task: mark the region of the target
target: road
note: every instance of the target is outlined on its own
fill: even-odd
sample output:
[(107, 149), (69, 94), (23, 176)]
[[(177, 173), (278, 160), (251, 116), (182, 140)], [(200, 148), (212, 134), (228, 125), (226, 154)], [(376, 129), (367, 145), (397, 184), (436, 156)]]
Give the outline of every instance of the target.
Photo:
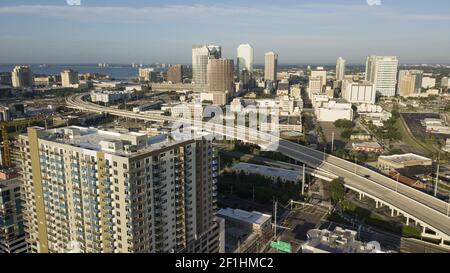
[(281, 233), (278, 239), (281, 241), (290, 243), (292, 247), (294, 253), (300, 252), (301, 245), (307, 241), (307, 233), (309, 230), (318, 228), (328, 213), (327, 209), (316, 206), (305, 206), (291, 211), (283, 223), (280, 223), (280, 225), (290, 229), (281, 230)]
[[(414, 217), (436, 231), (450, 237), (450, 231), (449, 204), (432, 196), (428, 195), (395, 181), (381, 174), (364, 167), (310, 148), (291, 142), (277, 138), (278, 146), (277, 151), (293, 159), (315, 168), (319, 168), (341, 177), (346, 185), (354, 189), (361, 191), (403, 211)], [(113, 109), (96, 105), (83, 100), (85, 94), (72, 96), (67, 99), (68, 107), (86, 111), (108, 113), (113, 115), (150, 121), (184, 122), (189, 123), (192, 121), (173, 117), (154, 115), (139, 114), (124, 110)], [(238, 126), (234, 127), (229, 127), (217, 124), (213, 127), (209, 127), (201, 121), (200, 124), (205, 130), (237, 139), (248, 140), (248, 135), (256, 135), (269, 138), (273, 141), (276, 137), (251, 129)], [(255, 143), (264, 147), (268, 144), (268, 141), (260, 140)]]

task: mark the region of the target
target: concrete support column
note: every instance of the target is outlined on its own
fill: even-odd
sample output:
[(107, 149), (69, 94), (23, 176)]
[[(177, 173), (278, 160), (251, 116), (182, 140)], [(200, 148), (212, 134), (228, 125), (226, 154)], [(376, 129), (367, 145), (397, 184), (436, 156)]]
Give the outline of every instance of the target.
[(376, 202), (376, 209), (380, 208), (381, 207), (381, 203), (377, 201)]
[(391, 217), (394, 217), (395, 210), (393, 209), (391, 209)]
[(400, 211), (397, 211), (397, 216), (400, 216), (401, 215)]
[(406, 225), (409, 226), (410, 222), (410, 218), (408, 217), (406, 217)]
[(362, 200), (363, 196), (362, 193), (359, 193), (359, 200)]

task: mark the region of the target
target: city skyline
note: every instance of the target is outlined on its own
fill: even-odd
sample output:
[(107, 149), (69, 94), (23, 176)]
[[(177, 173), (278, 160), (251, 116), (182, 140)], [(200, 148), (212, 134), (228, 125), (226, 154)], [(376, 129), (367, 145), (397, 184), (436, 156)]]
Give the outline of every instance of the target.
[[(268, 1), (248, 2), (231, 1), (221, 4), (211, 1), (131, 1), (115, 0), (106, 2), (96, 0), (82, 1), (80, 6), (68, 6), (65, 0), (46, 0), (38, 1), (21, 0), (0, 4), (0, 22), (11, 27), (0, 31), (0, 36), (3, 42), (0, 46), (0, 63), (134, 63), (190, 63), (190, 49), (193, 44), (220, 44), (223, 48), (223, 58), (236, 59), (236, 48), (243, 43), (250, 43), (255, 48), (255, 64), (263, 64), (265, 52), (274, 51), (280, 53), (280, 64), (332, 64), (338, 56), (342, 56), (351, 64), (363, 64), (368, 55), (397, 55), (404, 64), (439, 63), (450, 63), (450, 38), (444, 35), (446, 22), (450, 21), (450, 17), (440, 11), (449, 9), (449, 1), (434, 1), (433, 5), (420, 1), (382, 1), (382, 5), (368, 5), (366, 0), (326, 1), (283, 1), (275, 6)], [(435, 31), (428, 31), (432, 26)]]

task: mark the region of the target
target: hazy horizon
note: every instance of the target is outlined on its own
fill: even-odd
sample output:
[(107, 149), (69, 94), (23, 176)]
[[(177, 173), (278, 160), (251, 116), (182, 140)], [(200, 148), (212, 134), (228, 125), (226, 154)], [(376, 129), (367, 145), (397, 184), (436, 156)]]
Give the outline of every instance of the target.
[(370, 55), (394, 55), (399, 57), (401, 64), (450, 64), (450, 38), (447, 34), (450, 21), (450, 0), (427, 1), (409, 0), (382, 0), (380, 5), (369, 5), (377, 0), (301, 0), (283, 0), (274, 2), (267, 0), (248, 1), (176, 0), (81, 0), (81, 6), (69, 6), (65, 0), (13, 0), (0, 3), (0, 23), (8, 28), (0, 28), (0, 64), (88, 64), (103, 63), (120, 64), (143, 63), (147, 64), (162, 63), (175, 63), (190, 64), (192, 44), (220, 44), (223, 48), (223, 57), (235, 59), (237, 46), (242, 43), (249, 43), (255, 48), (255, 63), (262, 66), (264, 53), (272, 50), (278, 53), (280, 65), (332, 65), (340, 55), (351, 65), (364, 65), (366, 57)]

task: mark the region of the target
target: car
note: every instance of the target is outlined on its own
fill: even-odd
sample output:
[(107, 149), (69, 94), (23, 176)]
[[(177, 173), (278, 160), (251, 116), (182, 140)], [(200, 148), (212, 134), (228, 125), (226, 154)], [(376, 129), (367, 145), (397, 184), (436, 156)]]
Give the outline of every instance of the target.
[(370, 178), (372, 176), (368, 175), (364, 175), (365, 178)]

